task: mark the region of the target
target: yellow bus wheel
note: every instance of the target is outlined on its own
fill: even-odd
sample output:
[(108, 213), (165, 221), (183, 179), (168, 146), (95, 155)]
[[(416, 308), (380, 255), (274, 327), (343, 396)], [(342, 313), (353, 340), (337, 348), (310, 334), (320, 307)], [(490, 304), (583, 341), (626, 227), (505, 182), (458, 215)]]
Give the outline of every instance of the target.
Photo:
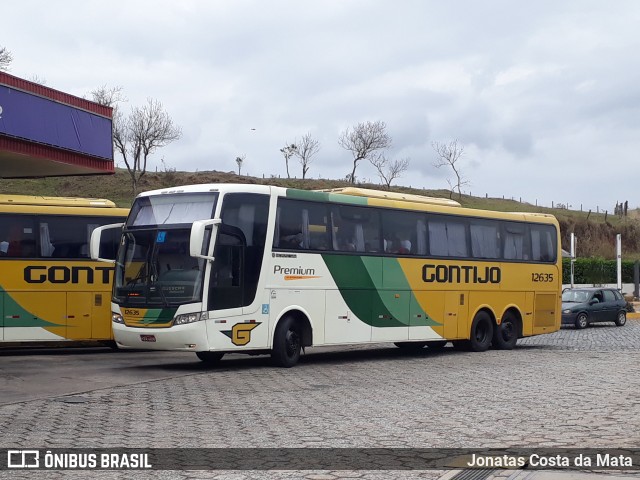
[(501, 323), (494, 328), (492, 344), (493, 348), (503, 350), (510, 350), (514, 348), (518, 339), (519, 327), (519, 323), (517, 318), (512, 312), (507, 312), (503, 317)]
[(477, 352), (485, 351), (490, 347), (493, 336), (493, 323), (491, 318), (488, 313), (481, 311), (476, 314), (476, 315), (472, 323), (470, 334), (469, 345), (471, 350)]

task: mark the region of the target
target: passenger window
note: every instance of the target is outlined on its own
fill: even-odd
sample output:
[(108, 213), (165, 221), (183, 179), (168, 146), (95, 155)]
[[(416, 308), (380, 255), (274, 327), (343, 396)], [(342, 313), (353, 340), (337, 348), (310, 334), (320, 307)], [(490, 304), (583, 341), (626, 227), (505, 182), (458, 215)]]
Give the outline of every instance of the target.
[(467, 257), (468, 253), (465, 224), (453, 219), (443, 218), (442, 219), (434, 217), (428, 220), (429, 243), (429, 253), (434, 256)]
[(531, 235), (532, 260), (536, 261), (554, 263), (557, 257), (557, 250), (555, 230), (554, 226), (544, 225), (530, 225)]
[(345, 206), (334, 206), (332, 210), (332, 222), (334, 234), (332, 243), (333, 243), (334, 250), (348, 252), (369, 252), (376, 253), (381, 251), (382, 245), (380, 234), (380, 224), (379, 213), (377, 210), (369, 208)]
[(23, 258), (28, 258), (37, 257), (36, 244), (36, 231), (33, 217), (26, 216), (2, 215), (0, 218), (0, 256), (4, 257)]
[(503, 225), (503, 258), (509, 260), (528, 260), (530, 257), (530, 243), (528, 238), (526, 235), (526, 229), (524, 224), (520, 224), (513, 222), (505, 222)]
[(470, 222), (470, 233), (472, 253), (474, 258), (487, 259), (494, 259), (500, 257), (500, 238), (498, 224), (497, 222), (477, 219), (472, 219)]
[(605, 290), (603, 291), (604, 297), (604, 301), (607, 302), (614, 302), (616, 301), (616, 297), (613, 291), (609, 290)]
[(406, 255), (426, 255), (426, 225), (424, 215), (419, 213), (387, 210), (381, 210), (383, 238), (383, 252), (388, 253)]
[(276, 229), (273, 241), (274, 248), (312, 250), (330, 250), (330, 236), (327, 208), (324, 204), (291, 200), (279, 200), (276, 218)]

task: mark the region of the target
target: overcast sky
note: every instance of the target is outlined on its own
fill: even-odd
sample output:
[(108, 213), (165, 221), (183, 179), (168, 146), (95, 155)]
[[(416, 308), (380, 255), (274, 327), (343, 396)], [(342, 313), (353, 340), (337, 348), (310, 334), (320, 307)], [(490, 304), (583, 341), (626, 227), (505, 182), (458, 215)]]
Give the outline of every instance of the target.
[[(278, 1), (240, 0), (213, 1), (157, 0), (65, 1), (23, 0), (3, 3), (0, 41), (14, 56), (9, 73), (28, 79), (38, 78), (53, 88), (83, 97), (98, 86), (121, 86), (128, 101), (122, 108), (143, 105), (148, 97), (159, 100), (183, 132), (183, 138), (153, 155), (150, 169), (175, 168), (179, 170), (236, 170), (235, 157), (246, 155), (243, 171), (254, 176), (286, 175), (280, 148), (308, 132), (321, 143), (308, 177), (343, 178), (351, 171), (352, 156), (337, 144), (338, 135), (346, 128), (365, 121), (384, 121), (393, 140), (389, 158), (410, 158), (410, 169), (396, 183), (423, 188), (447, 188), (452, 171), (433, 167), (436, 157), (431, 143), (457, 140), (465, 149), (460, 168), (471, 184), (464, 190), (475, 195), (504, 196), (547, 206), (554, 202), (612, 211), (616, 201), (628, 200), (631, 208), (639, 207), (640, 94), (640, 1), (474, 1), (370, 0)], [(373, 167), (362, 163), (355, 174), (360, 179), (380, 182)], [(292, 175), (302, 176), (299, 164), (291, 167)]]

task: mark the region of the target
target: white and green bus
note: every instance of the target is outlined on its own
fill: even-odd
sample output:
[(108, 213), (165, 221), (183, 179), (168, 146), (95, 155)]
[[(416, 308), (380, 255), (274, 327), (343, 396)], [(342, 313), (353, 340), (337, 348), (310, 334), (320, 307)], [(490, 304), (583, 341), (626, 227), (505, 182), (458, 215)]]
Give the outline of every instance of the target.
[(561, 269), (559, 227), (555, 217), (543, 214), (505, 213), (467, 209), (450, 200), (349, 188), (337, 191), (308, 191), (261, 185), (207, 184), (151, 191), (138, 195), (124, 224), (101, 227), (92, 236), (92, 255), (95, 260), (102, 233), (111, 228), (123, 229), (115, 264), (112, 315), (114, 337), (120, 348), (194, 351), (202, 361), (217, 362), (227, 353), (270, 353), (276, 364), (287, 367), (296, 364), (304, 347), (312, 346), (391, 342), (403, 348), (441, 348), (450, 341), (457, 347), (480, 351), (490, 348), (511, 349), (521, 337), (553, 332), (560, 328)]

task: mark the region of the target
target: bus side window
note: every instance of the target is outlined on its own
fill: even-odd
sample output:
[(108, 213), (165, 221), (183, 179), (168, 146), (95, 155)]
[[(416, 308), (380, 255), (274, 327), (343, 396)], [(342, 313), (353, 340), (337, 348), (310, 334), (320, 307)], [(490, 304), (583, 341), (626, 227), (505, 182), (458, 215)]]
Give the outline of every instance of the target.
[(381, 209), (384, 252), (403, 255), (414, 255), (418, 254), (423, 255), (426, 253), (426, 228), (422, 214), (413, 212), (397, 211)]
[(358, 207), (339, 205), (332, 208), (332, 219), (335, 237), (333, 242), (335, 250), (347, 252), (379, 252), (382, 247), (382, 240), (380, 234), (380, 217), (377, 209), (362, 207)]
[(323, 204), (305, 201), (279, 199), (276, 221), (276, 226), (273, 243), (274, 248), (302, 250), (328, 250), (330, 244), (327, 217), (327, 207)]
[(535, 224), (530, 227), (531, 234), (532, 260), (544, 262), (554, 262), (557, 257), (556, 244), (554, 240), (556, 237), (554, 227), (547, 225), (535, 225)]
[(472, 255), (476, 258), (495, 259), (501, 257), (500, 246), (500, 240), (499, 225), (497, 221), (478, 219), (471, 219), (469, 228), (470, 232)]
[(509, 260), (528, 260), (530, 256), (530, 243), (527, 239), (525, 225), (512, 222), (503, 222), (503, 258)]
[(430, 218), (428, 224), (430, 254), (435, 256), (454, 257), (468, 257), (468, 250), (466, 238), (466, 231), (465, 224), (450, 217)]

